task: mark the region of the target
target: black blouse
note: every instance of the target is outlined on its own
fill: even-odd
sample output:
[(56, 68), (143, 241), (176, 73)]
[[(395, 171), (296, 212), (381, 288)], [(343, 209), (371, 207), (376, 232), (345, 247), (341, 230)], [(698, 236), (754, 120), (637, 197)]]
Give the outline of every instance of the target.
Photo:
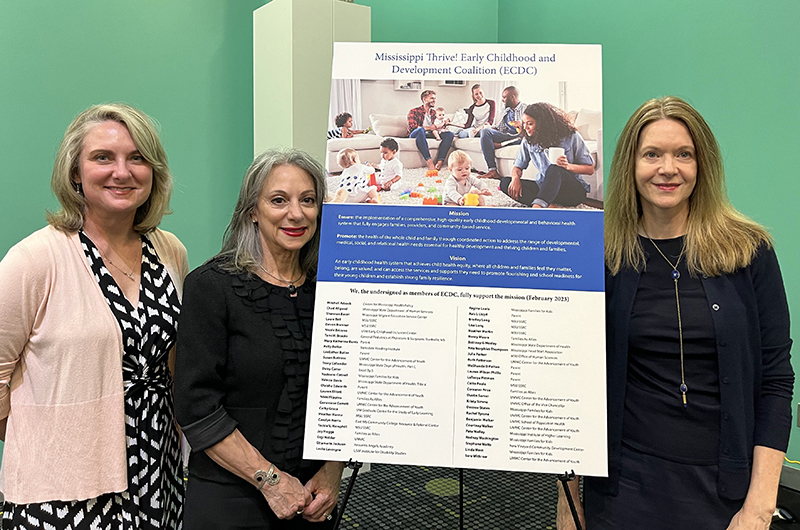
[[(627, 381), (623, 427), (623, 443), (643, 452), (673, 461), (699, 465), (716, 465), (719, 445), (720, 415), (719, 375), (714, 326), (701, 279), (690, 275), (683, 257), (678, 265), (680, 275), (678, 282), (684, 350), (684, 366), (688, 406), (684, 409), (680, 394), (681, 374), (679, 332), (674, 280), (671, 275), (673, 269), (647, 238), (641, 238), (646, 257), (646, 266), (641, 275), (630, 319)], [(680, 238), (654, 241), (674, 265), (680, 256), (684, 240)]]
[(211, 261), (188, 274), (185, 283), (176, 360), (175, 395), (176, 416), (193, 450), (189, 463), (190, 475), (226, 483), (235, 483), (242, 480), (212, 461), (203, 451), (224, 439), (236, 429), (270, 462), (304, 482), (320, 468), (323, 462), (302, 461), (315, 283), (309, 280), (297, 289), (297, 297), (290, 296), (288, 289), (272, 285), (251, 274), (234, 274), (221, 269), (218, 262)]

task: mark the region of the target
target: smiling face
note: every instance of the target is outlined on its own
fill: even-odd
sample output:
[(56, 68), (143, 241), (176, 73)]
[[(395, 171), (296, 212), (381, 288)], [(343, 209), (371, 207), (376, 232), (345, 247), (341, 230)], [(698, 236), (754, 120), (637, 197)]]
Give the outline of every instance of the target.
[(479, 106), (484, 104), (485, 98), (481, 87), (476, 87), (472, 92), (472, 98), (474, 103)]
[(502, 97), (505, 107), (512, 108), (516, 108), (519, 103), (518, 94), (513, 90), (507, 90), (502, 91)]
[(72, 180), (81, 183), (86, 204), (85, 216), (93, 221), (116, 220), (129, 216), (132, 224), (137, 209), (146, 202), (151, 192), (153, 181), (153, 169), (139, 151), (125, 125), (115, 121), (106, 121), (96, 125), (86, 134), (80, 156), (78, 172)]
[(637, 191), (641, 202), (645, 224), (663, 219), (665, 215), (672, 217), (689, 215), (689, 199), (695, 187), (697, 176), (697, 163), (695, 147), (688, 129), (682, 122), (670, 119), (661, 119), (647, 125), (641, 130), (636, 154), (635, 177)]
[(522, 114), (522, 125), (526, 135), (528, 138), (532, 138), (535, 133), (536, 127), (536, 120), (526, 114)]
[(436, 93), (432, 93), (428, 95), (422, 100), (425, 107), (429, 108), (433, 108), (435, 106), (436, 100)]
[(284, 164), (274, 168), (266, 179), (257, 204), (251, 214), (251, 220), (258, 222), (258, 229), (264, 253), (270, 252), (274, 257), (287, 253), (298, 253), (313, 236), (317, 228), (318, 203), (312, 177), (302, 169), (293, 165)]

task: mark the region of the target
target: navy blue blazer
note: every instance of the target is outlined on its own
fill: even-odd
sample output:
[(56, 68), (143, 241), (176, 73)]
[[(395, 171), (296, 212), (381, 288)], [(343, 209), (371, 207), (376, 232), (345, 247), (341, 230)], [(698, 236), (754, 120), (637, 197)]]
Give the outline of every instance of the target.
[[(720, 427), (718, 493), (721, 497), (736, 500), (744, 498), (749, 486), (754, 446), (758, 445), (786, 451), (791, 427), (791, 404), (794, 375), (790, 360), (791, 343), (788, 306), (777, 258), (773, 249), (763, 244), (751, 264), (730, 274), (701, 278), (711, 312), (717, 343), (720, 389)], [(627, 377), (628, 327), (640, 276), (639, 272), (628, 268), (613, 276), (606, 269), (607, 383), (609, 474), (607, 479), (587, 477), (599, 490), (612, 495), (617, 495), (620, 468), (620, 448), (622, 441), (624, 404)]]

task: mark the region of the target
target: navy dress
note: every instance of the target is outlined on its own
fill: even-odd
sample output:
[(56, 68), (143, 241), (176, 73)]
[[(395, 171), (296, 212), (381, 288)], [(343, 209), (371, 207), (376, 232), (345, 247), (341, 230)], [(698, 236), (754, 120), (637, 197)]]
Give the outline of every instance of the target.
[[(718, 358), (713, 320), (704, 288), (699, 277), (690, 275), (682, 252), (684, 237), (653, 242), (639, 236), (646, 256), (646, 266), (641, 274), (628, 324), (628, 350), (618, 495), (606, 495), (591, 477), (585, 482), (584, 493), (587, 530), (622, 530), (632, 528), (659, 530), (697, 528), (724, 530), (743, 501), (721, 498), (717, 491), (719, 442), (720, 438), (720, 388)], [(672, 267), (658, 252), (654, 244), (664, 253), (680, 273), (678, 281), (683, 335), (685, 380), (688, 386), (687, 407), (683, 407), (680, 393), (681, 367), (677, 309)]]

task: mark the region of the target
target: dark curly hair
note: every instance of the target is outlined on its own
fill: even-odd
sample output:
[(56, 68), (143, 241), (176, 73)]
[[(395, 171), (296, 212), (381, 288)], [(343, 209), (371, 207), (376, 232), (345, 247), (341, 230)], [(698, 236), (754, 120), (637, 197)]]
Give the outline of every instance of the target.
[(392, 151), (398, 151), (399, 147), (398, 144), (394, 138), (388, 138), (384, 139), (380, 144), (381, 147), (384, 147)]
[(569, 117), (560, 109), (548, 103), (542, 102), (527, 105), (523, 113), (535, 121), (536, 125), (533, 136), (528, 136), (523, 127), (523, 135), (528, 143), (545, 148), (558, 145), (564, 139), (570, 136), (577, 130), (572, 123)]
[(350, 113), (344, 112), (339, 114), (335, 117), (334, 123), (335, 122), (336, 127), (343, 127), (345, 124), (352, 116)]

